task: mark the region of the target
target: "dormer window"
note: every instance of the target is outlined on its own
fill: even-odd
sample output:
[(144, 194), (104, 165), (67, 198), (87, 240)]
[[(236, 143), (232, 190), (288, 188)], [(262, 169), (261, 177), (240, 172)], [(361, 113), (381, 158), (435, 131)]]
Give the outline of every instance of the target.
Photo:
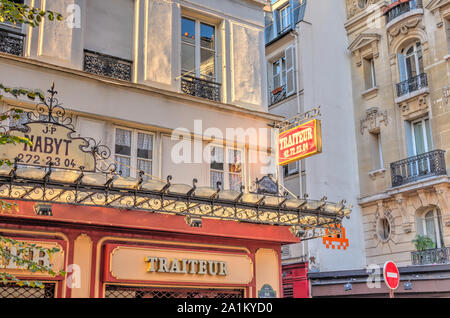
[(287, 29), (291, 26), (290, 11), (290, 6), (288, 5), (287, 5), (279, 10), (280, 22), (280, 33)]

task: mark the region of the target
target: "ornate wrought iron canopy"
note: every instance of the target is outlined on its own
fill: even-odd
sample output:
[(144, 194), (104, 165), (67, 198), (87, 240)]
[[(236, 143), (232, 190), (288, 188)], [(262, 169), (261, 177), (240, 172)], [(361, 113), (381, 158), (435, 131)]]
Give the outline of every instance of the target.
[[(220, 183), (216, 188), (206, 187), (197, 187), (197, 180), (194, 178), (192, 185), (172, 183), (172, 177), (168, 176), (166, 182), (158, 180), (144, 180), (144, 174), (141, 170), (138, 178), (121, 177), (113, 165), (100, 167), (101, 160), (95, 161), (94, 168), (89, 170), (80, 164), (73, 168), (59, 165), (55, 161), (56, 156), (51, 157), (44, 165), (41, 161), (34, 164), (18, 157), (16, 158), (13, 166), (3, 165), (0, 169), (0, 199), (67, 204), (82, 206), (106, 207), (138, 210), (184, 216), (188, 218), (209, 218), (272, 225), (290, 226), (293, 233), (299, 236), (305, 231), (319, 227), (323, 228), (336, 229), (344, 217), (351, 213), (351, 206), (345, 206), (345, 200), (338, 203), (327, 202), (325, 197), (320, 200), (313, 200), (306, 198), (289, 198), (267, 190), (256, 193), (245, 192), (242, 186), (240, 191), (220, 190)], [(29, 122), (24, 124), (24, 129), (11, 129), (11, 132), (30, 132), (30, 127), (40, 123), (44, 126), (38, 126), (45, 135), (52, 132), (56, 135), (57, 128), (67, 129), (65, 136), (67, 145), (75, 138), (70, 135), (74, 132), (71, 120), (67, 120), (64, 109), (55, 97), (54, 85), (49, 91), (50, 95), (43, 103), (37, 106), (38, 115), (28, 114)], [(109, 149), (91, 138), (80, 138), (81, 142), (76, 151), (101, 159), (108, 159), (111, 153)], [(265, 186), (266, 177), (258, 181), (261, 190)], [(52, 150), (55, 156), (58, 143), (55, 137)], [(40, 148), (34, 151), (46, 149), (43, 143)], [(50, 138), (47, 145), (50, 148)]]
[(5, 199), (93, 206), (120, 208), (165, 213), (190, 217), (200, 217), (275, 225), (296, 226), (305, 229), (320, 227), (331, 227), (342, 222), (343, 217), (350, 214), (351, 209), (345, 206), (345, 201), (334, 203), (323, 200), (297, 199), (291, 199), (281, 196), (257, 194), (229, 190), (221, 191), (219, 187), (215, 189), (207, 187), (197, 187), (195, 178), (192, 185), (171, 183), (171, 177), (167, 177), (167, 183), (155, 180), (144, 181), (142, 175), (138, 178), (127, 178), (116, 175), (69, 170), (55, 169), (50, 165), (45, 169), (34, 167), (19, 167), (16, 163), (14, 167), (4, 166), (0, 168), (0, 198)]

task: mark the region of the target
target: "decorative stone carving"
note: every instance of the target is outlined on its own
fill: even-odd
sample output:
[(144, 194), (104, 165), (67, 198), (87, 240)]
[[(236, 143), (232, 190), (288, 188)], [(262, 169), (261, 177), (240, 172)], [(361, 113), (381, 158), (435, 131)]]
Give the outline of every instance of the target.
[(445, 104), (448, 104), (449, 100), (450, 92), (450, 84), (449, 86), (443, 87), (442, 92), (443, 98), (443, 102), (444, 100)]
[(378, 107), (374, 107), (367, 110), (366, 113), (365, 117), (360, 120), (360, 131), (362, 135), (363, 135), (366, 128), (370, 131), (379, 128), (381, 123), (384, 122), (385, 126), (389, 125), (388, 124), (388, 119), (387, 110), (383, 111), (380, 111)]
[(352, 17), (361, 12), (371, 5), (376, 3), (380, 1), (381, 0), (348, 0), (346, 1), (347, 5), (347, 15), (348, 19), (352, 18)]
[(400, 194), (395, 196), (395, 200), (397, 204), (397, 208), (398, 208), (401, 214), (402, 222), (402, 227), (405, 233), (409, 233), (412, 231), (414, 222), (412, 217), (413, 213), (408, 213), (407, 208), (407, 203), (403, 195)]
[(425, 92), (413, 98), (399, 102), (398, 104), (401, 110), (404, 117), (408, 117), (415, 116), (422, 113), (425, 114), (428, 110), (428, 105), (427, 100), (428, 92)]
[(373, 58), (378, 58), (379, 54), (378, 44), (381, 38), (381, 35), (374, 33), (361, 33), (354, 39), (348, 48), (356, 58), (356, 64), (359, 68), (362, 64), (362, 56), (361, 51), (369, 47), (371, 48), (371, 54)]
[(443, 217), (443, 222), (445, 226), (450, 226), (450, 193), (448, 186), (445, 184), (441, 184), (434, 187), (437, 195), (440, 210)]
[(410, 19), (409, 19), (391, 28), (388, 33), (390, 38), (389, 42), (390, 46), (398, 35), (407, 35), (411, 29), (414, 29), (419, 28), (425, 31), (425, 27), (422, 23), (422, 17), (415, 17)]

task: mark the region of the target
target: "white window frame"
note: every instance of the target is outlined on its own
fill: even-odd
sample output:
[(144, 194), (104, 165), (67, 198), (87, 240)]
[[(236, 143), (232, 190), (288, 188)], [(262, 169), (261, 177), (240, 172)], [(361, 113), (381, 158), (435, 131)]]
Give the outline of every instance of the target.
[[(277, 88), (282, 87), (286, 84), (286, 80), (288, 79), (285, 78), (286, 74), (286, 56), (284, 55), (275, 60), (271, 63), (272, 71), (272, 80), (273, 90), (277, 89)], [(274, 68), (276, 63), (280, 63), (280, 73), (276, 73), (274, 72)], [(277, 87), (276, 88), (275, 82), (275, 76), (278, 75), (279, 75), (280, 80), (279, 78), (280, 85)], [(284, 59), (284, 64), (283, 62)], [(284, 77), (283, 75), (284, 72)], [(283, 69), (284, 67), (284, 71)]]
[(224, 146), (220, 144), (209, 144), (209, 150), (211, 153), (212, 148), (220, 148), (223, 150), (224, 158), (223, 157), (224, 162), (223, 165), (224, 169), (223, 171), (214, 169), (211, 168), (211, 161), (208, 165), (209, 174), (208, 175), (209, 182), (208, 182), (211, 187), (216, 188), (216, 185), (211, 185), (211, 172), (219, 172), (223, 173), (223, 180), (222, 189), (226, 190), (230, 190), (230, 184), (229, 179), (231, 174), (237, 174), (229, 171), (229, 150), (235, 150), (240, 151), (241, 155), (241, 182), (245, 187), (245, 154), (244, 149), (238, 147), (238, 148), (234, 147)]
[[(280, 25), (280, 33), (281, 33), (290, 27), (291, 23), (290, 9), (290, 5), (288, 3), (287, 5), (279, 9)], [(283, 22), (286, 22), (286, 25), (283, 24)]]
[[(436, 240), (436, 244), (435, 248), (440, 248), (442, 247), (441, 243), (442, 235), (441, 229), (439, 225), (440, 224), (442, 220), (438, 220), (439, 216), (440, 217), (438, 213), (437, 212), (437, 208), (432, 208), (434, 209), (428, 209), (424, 212), (422, 213), (420, 218), (422, 227), (422, 234), (429, 237), (433, 240), (434, 239)], [(433, 222), (435, 230), (435, 234), (436, 236), (434, 238), (428, 235), (426, 225), (426, 219), (425, 215), (432, 211), (433, 213)]]
[(428, 136), (425, 122), (427, 120), (429, 121), (430, 129), (430, 135), (431, 133), (431, 122), (430, 122), (428, 117), (424, 117), (413, 121), (411, 121), (411, 140), (413, 148), (414, 154), (414, 155), (418, 155), (416, 145), (416, 141), (414, 128), (414, 124), (421, 122), (422, 124), (423, 139), (425, 149), (425, 153), (433, 150), (433, 145), (428, 145), (428, 137), (429, 137), (432, 142), (432, 136)]
[[(200, 70), (201, 60), (201, 40), (200, 36), (201, 32), (201, 23), (215, 27), (214, 28), (214, 58), (215, 60), (214, 79), (207, 77), (207, 80), (219, 83), (218, 72), (219, 69), (218, 64), (218, 54), (217, 50), (218, 46), (218, 27), (216, 24), (205, 21), (188, 15), (182, 14), (180, 20), (180, 75), (189, 75), (194, 76), (197, 78), (201, 78)], [(183, 42), (182, 25), (182, 19), (184, 18), (195, 22), (195, 27), (194, 58), (194, 69), (184, 73), (182, 69), (182, 46)]]
[[(405, 72), (406, 79), (411, 79), (413, 74), (409, 74), (406, 61), (409, 57), (413, 57), (414, 59), (415, 64), (416, 68), (416, 76), (420, 75), (420, 74), (425, 71), (420, 69), (420, 68), (418, 56), (418, 50), (417, 43), (420, 43), (420, 49), (422, 53), (422, 62), (424, 62), (423, 59), (423, 52), (422, 43), (421, 43), (417, 41), (402, 50), (403, 61), (402, 61), (404, 65), (403, 65)], [(409, 54), (406, 53), (412, 48), (413, 48), (413, 52)], [(400, 77), (401, 79), (401, 75), (400, 73)]]
[[(139, 174), (137, 166), (138, 159), (149, 161), (151, 161), (152, 173), (153, 177), (155, 174), (155, 143), (156, 135), (154, 132), (137, 129), (133, 129), (127, 128), (120, 126), (114, 126), (114, 139), (113, 143), (114, 147), (114, 161), (117, 155), (115, 151), (116, 141), (116, 129), (120, 129), (132, 132), (131, 133), (131, 139), (130, 172), (130, 177), (135, 178), (139, 177)], [(138, 158), (137, 155), (138, 137), (138, 133), (148, 134), (152, 136), (152, 159), (148, 159)], [(126, 156), (122, 155), (118, 155), (121, 156)]]

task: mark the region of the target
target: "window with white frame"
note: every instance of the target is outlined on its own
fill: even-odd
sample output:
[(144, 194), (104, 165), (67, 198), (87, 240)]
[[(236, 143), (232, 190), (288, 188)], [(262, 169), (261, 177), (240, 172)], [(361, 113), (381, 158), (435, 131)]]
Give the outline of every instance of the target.
[(283, 167), (283, 175), (285, 178), (293, 175), (298, 174), (299, 170), (299, 161), (294, 161), (296, 162), (292, 162), (284, 166)]
[(420, 42), (416, 42), (409, 46), (402, 49), (398, 55), (399, 70), (400, 82), (404, 81), (408, 79), (411, 79), (423, 73), (424, 71), (424, 64), (423, 60), (422, 47)]
[(375, 68), (374, 60), (373, 57), (363, 58), (363, 63), (365, 82), (365, 89), (367, 90), (376, 87)]
[(280, 33), (282, 32), (291, 26), (290, 7), (291, 6), (287, 5), (285, 6), (279, 10), (280, 26)]
[(295, 60), (294, 47), (290, 46), (284, 50), (283, 54), (271, 60), (269, 72), (271, 73), (269, 84), (270, 90), (270, 104), (273, 104), (295, 93), (295, 72), (294, 65), (295, 67), (294, 58)]
[(286, 60), (285, 56), (284, 56), (272, 63), (273, 77), (273, 88), (276, 89), (281, 87), (285, 85), (286, 83)]
[(446, 31), (447, 44), (448, 54), (450, 54), (450, 16), (447, 16), (445, 19), (445, 23), (444, 23)]
[(422, 213), (418, 215), (417, 224), (417, 231), (419, 235), (426, 236), (430, 238), (434, 243), (435, 248), (439, 248), (444, 247), (442, 227), (442, 222), (440, 210), (437, 208), (432, 208), (426, 210)]
[(121, 171), (121, 175), (125, 177), (137, 177), (140, 171), (144, 171), (144, 180), (150, 179), (153, 171), (153, 152), (154, 134), (142, 132), (141, 131), (116, 128), (115, 139), (115, 158), (117, 162), (117, 170)]
[(373, 171), (378, 170), (383, 168), (383, 158), (382, 149), (381, 136), (380, 132), (374, 132), (370, 133), (370, 142), (372, 158), (372, 169)]
[(409, 121), (405, 122), (406, 126), (406, 131), (408, 154), (410, 156), (414, 156), (422, 154), (433, 150), (433, 145), (432, 141), (431, 128), (429, 118), (425, 117), (413, 121)]
[(216, 188), (217, 182), (221, 182), (221, 188), (239, 191), (243, 181), (242, 160), (242, 154), (241, 150), (227, 148), (223, 148), (218, 146), (211, 146), (210, 173), (210, 181), (211, 187)]
[(193, 19), (185, 17), (182, 17), (181, 26), (181, 67), (182, 75), (187, 75), (211, 81), (216, 82), (216, 30), (215, 26)]

